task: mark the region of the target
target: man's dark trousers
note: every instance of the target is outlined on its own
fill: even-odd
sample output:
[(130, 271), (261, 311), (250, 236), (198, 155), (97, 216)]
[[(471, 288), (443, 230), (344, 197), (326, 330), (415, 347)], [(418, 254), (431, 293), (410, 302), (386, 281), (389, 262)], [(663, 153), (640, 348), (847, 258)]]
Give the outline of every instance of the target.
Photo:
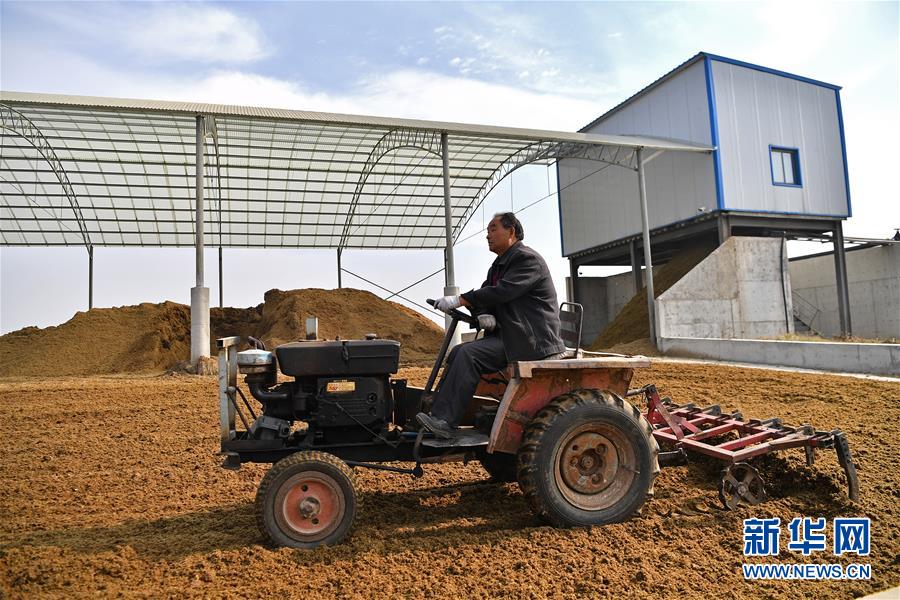
[(503, 342), (500, 336), (489, 336), (458, 345), (451, 350), (445, 369), (436, 393), (431, 411), (432, 416), (444, 420), (452, 427), (458, 426), (464, 415), (471, 399), (475, 393), (481, 375), (503, 370), (508, 364)]

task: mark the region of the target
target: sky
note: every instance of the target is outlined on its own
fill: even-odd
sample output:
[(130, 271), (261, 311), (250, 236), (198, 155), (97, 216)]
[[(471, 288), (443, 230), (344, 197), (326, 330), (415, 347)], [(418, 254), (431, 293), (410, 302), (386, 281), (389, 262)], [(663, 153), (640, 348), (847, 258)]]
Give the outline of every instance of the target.
[[(2, 90), (209, 102), (575, 131), (701, 50), (840, 85), (854, 216), (843, 224), (845, 236), (889, 238), (900, 225), (900, 199), (896, 174), (900, 125), (900, 5), (896, 2), (724, 2), (528, 2), (481, 3), (433, 2), (4, 2), (0, 3), (0, 86)], [(0, 247), (0, 334), (26, 327), (58, 325), (87, 307), (88, 253), (82, 248), (24, 248)], [(561, 255), (554, 169), (535, 165), (518, 170), (500, 184), (468, 224), (455, 249), (457, 284), (464, 290), (480, 284), (492, 259), (480, 230), (494, 212), (516, 209), (526, 229), (526, 241), (546, 258), (562, 298), (569, 264)], [(127, 249), (97, 247), (94, 261), (94, 307), (108, 307), (169, 300), (189, 304), (194, 278), (194, 249)], [(335, 250), (224, 250), (224, 305), (244, 307), (258, 305), (269, 288), (337, 287)], [(441, 251), (344, 251), (343, 267), (389, 290), (399, 290), (443, 267)], [(402, 293), (418, 304), (443, 292), (443, 276), (439, 273)], [(218, 304), (217, 253), (209, 249), (205, 268), (212, 306)], [(390, 294), (347, 273), (343, 285), (370, 290), (383, 297)], [(831, 247), (794, 245), (790, 253), (827, 250)], [(588, 275), (614, 272), (593, 269)]]

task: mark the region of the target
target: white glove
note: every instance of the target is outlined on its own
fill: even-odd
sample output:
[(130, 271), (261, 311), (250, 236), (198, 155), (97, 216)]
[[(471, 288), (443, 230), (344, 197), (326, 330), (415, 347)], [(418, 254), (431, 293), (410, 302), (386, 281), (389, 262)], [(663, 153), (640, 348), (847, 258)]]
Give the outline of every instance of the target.
[(434, 306), (438, 309), (446, 313), (453, 309), (458, 308), (461, 304), (461, 299), (458, 295), (456, 296), (444, 296), (443, 298), (437, 299)]
[(495, 330), (497, 326), (497, 322), (495, 317), (491, 314), (482, 314), (477, 316), (478, 327), (488, 332), (490, 332)]

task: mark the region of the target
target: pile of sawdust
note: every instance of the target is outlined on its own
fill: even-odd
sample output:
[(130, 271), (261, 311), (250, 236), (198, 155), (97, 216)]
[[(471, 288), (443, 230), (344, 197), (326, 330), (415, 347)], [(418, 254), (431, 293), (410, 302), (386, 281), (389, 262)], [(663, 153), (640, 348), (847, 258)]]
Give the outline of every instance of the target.
[(368, 333), (375, 333), (381, 338), (396, 340), (401, 343), (403, 362), (417, 362), (433, 359), (443, 337), (443, 331), (432, 321), (420, 314), (399, 304), (382, 299), (369, 292), (355, 289), (343, 288), (334, 290), (308, 289), (288, 291), (270, 290), (265, 295), (261, 319), (253, 335), (266, 343), (269, 348), (282, 343), (304, 339), (306, 335), (305, 321), (307, 317), (315, 316), (318, 320), (318, 337), (322, 339), (361, 339)]
[[(650, 336), (647, 306), (647, 296), (645, 286), (635, 294), (625, 305), (616, 317), (587, 349), (594, 351), (607, 350), (619, 345)], [(686, 248), (677, 254), (673, 258), (654, 273), (654, 297), (658, 297), (683, 277), (715, 249), (715, 245), (701, 244)]]
[(617, 344), (607, 350), (610, 352), (631, 355), (656, 356), (661, 356), (663, 355), (653, 344), (649, 338), (643, 338), (628, 342)]
[[(170, 301), (159, 304), (146, 303), (135, 306), (94, 309), (76, 314), (71, 320), (58, 326), (45, 328), (28, 327), (0, 337), (0, 376), (88, 375), (139, 372), (160, 372), (190, 358), (190, 308)], [(319, 336), (325, 338), (360, 339), (368, 332), (401, 342), (403, 362), (414, 363), (428, 360), (434, 356), (442, 338), (442, 330), (427, 318), (398, 304), (386, 301), (368, 292), (350, 289), (331, 290), (305, 289), (289, 291), (271, 290), (265, 294), (265, 303), (253, 308), (211, 308), (211, 354), (215, 355), (215, 338), (235, 335), (259, 337), (270, 346), (306, 338), (305, 318), (314, 315), (319, 318)]]

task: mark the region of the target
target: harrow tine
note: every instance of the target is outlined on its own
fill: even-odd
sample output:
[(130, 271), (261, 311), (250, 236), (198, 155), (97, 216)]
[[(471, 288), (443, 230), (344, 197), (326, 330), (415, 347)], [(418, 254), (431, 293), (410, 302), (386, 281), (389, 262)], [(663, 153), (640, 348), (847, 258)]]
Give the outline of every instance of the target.
[(811, 466), (814, 464), (816, 456), (815, 447), (811, 446), (804, 446), (805, 457), (807, 466)]
[(839, 462), (843, 468), (848, 482), (848, 495), (852, 501), (858, 501), (859, 497), (859, 487), (856, 467), (852, 459), (852, 455), (845, 434), (839, 430), (835, 430), (833, 434), (837, 456)]

